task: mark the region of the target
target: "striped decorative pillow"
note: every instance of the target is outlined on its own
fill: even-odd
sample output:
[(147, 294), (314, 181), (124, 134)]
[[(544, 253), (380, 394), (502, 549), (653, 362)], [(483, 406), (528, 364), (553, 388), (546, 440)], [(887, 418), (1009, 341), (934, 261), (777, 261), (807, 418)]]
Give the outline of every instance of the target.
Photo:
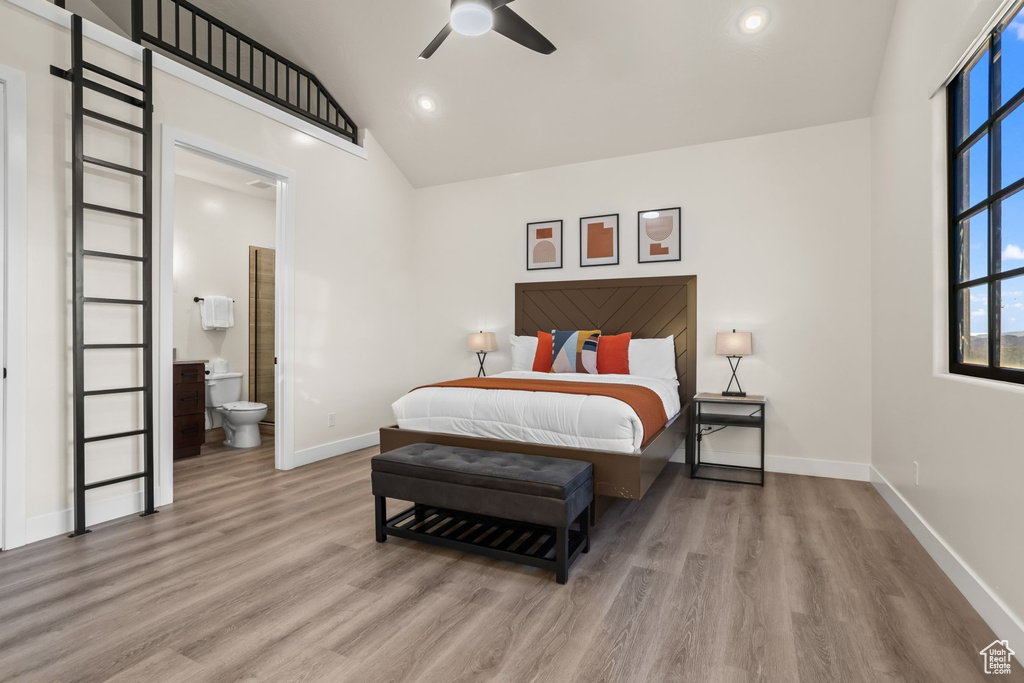
[(551, 373), (575, 373), (598, 374), (597, 359), (597, 353), (601, 330), (590, 330), (564, 331), (552, 330), (552, 360)]

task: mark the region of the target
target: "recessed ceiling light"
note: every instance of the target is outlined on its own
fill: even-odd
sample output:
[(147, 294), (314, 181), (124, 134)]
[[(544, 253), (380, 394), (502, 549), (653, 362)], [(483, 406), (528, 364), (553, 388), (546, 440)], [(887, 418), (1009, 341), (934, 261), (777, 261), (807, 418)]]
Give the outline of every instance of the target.
[(745, 12), (740, 19), (740, 28), (744, 33), (753, 34), (763, 30), (767, 25), (771, 16), (766, 8), (756, 7)]
[(417, 105), (423, 112), (433, 112), (436, 108), (436, 103), (432, 98), (426, 95), (422, 95), (417, 98)]
[(493, 17), (490, 4), (480, 0), (456, 0), (451, 9), (450, 22), (452, 29), (461, 34), (469, 36), (478, 36), (490, 31), (493, 25)]

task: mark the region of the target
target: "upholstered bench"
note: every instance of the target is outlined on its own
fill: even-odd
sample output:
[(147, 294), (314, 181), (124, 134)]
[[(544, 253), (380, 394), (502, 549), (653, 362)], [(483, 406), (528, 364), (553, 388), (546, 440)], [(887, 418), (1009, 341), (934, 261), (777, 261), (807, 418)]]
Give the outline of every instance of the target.
[[(592, 464), (582, 461), (418, 443), (372, 457), (372, 492), (375, 497), (376, 541), (385, 542), (388, 535), (417, 540), (464, 551), (554, 570), (559, 584), (566, 583), (569, 568), (581, 553), (589, 551), (589, 521), (593, 490)], [(386, 497), (413, 502), (413, 506), (388, 519)]]

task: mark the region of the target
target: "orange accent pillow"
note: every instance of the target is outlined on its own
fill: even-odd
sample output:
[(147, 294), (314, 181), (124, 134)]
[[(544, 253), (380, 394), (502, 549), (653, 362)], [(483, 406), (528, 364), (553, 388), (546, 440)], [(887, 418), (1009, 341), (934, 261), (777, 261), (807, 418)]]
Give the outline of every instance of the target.
[(628, 352), (631, 339), (631, 332), (617, 335), (602, 335), (598, 342), (597, 365), (599, 374), (629, 374), (629, 367)]
[(533, 372), (551, 372), (553, 349), (553, 337), (551, 333), (539, 331), (537, 333), (538, 343), (533, 366)]

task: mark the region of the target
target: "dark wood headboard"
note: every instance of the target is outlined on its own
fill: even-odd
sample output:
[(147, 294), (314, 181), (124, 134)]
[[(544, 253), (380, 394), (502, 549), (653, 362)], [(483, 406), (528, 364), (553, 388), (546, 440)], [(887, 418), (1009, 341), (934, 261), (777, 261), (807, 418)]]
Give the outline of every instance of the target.
[(605, 334), (633, 333), (634, 338), (675, 337), (677, 372), (680, 384), (680, 396), (683, 407), (692, 401), (696, 385), (696, 276), (673, 276), (640, 278), (524, 283), (515, 284), (515, 335), (535, 335), (538, 330), (554, 330), (599, 329)]

